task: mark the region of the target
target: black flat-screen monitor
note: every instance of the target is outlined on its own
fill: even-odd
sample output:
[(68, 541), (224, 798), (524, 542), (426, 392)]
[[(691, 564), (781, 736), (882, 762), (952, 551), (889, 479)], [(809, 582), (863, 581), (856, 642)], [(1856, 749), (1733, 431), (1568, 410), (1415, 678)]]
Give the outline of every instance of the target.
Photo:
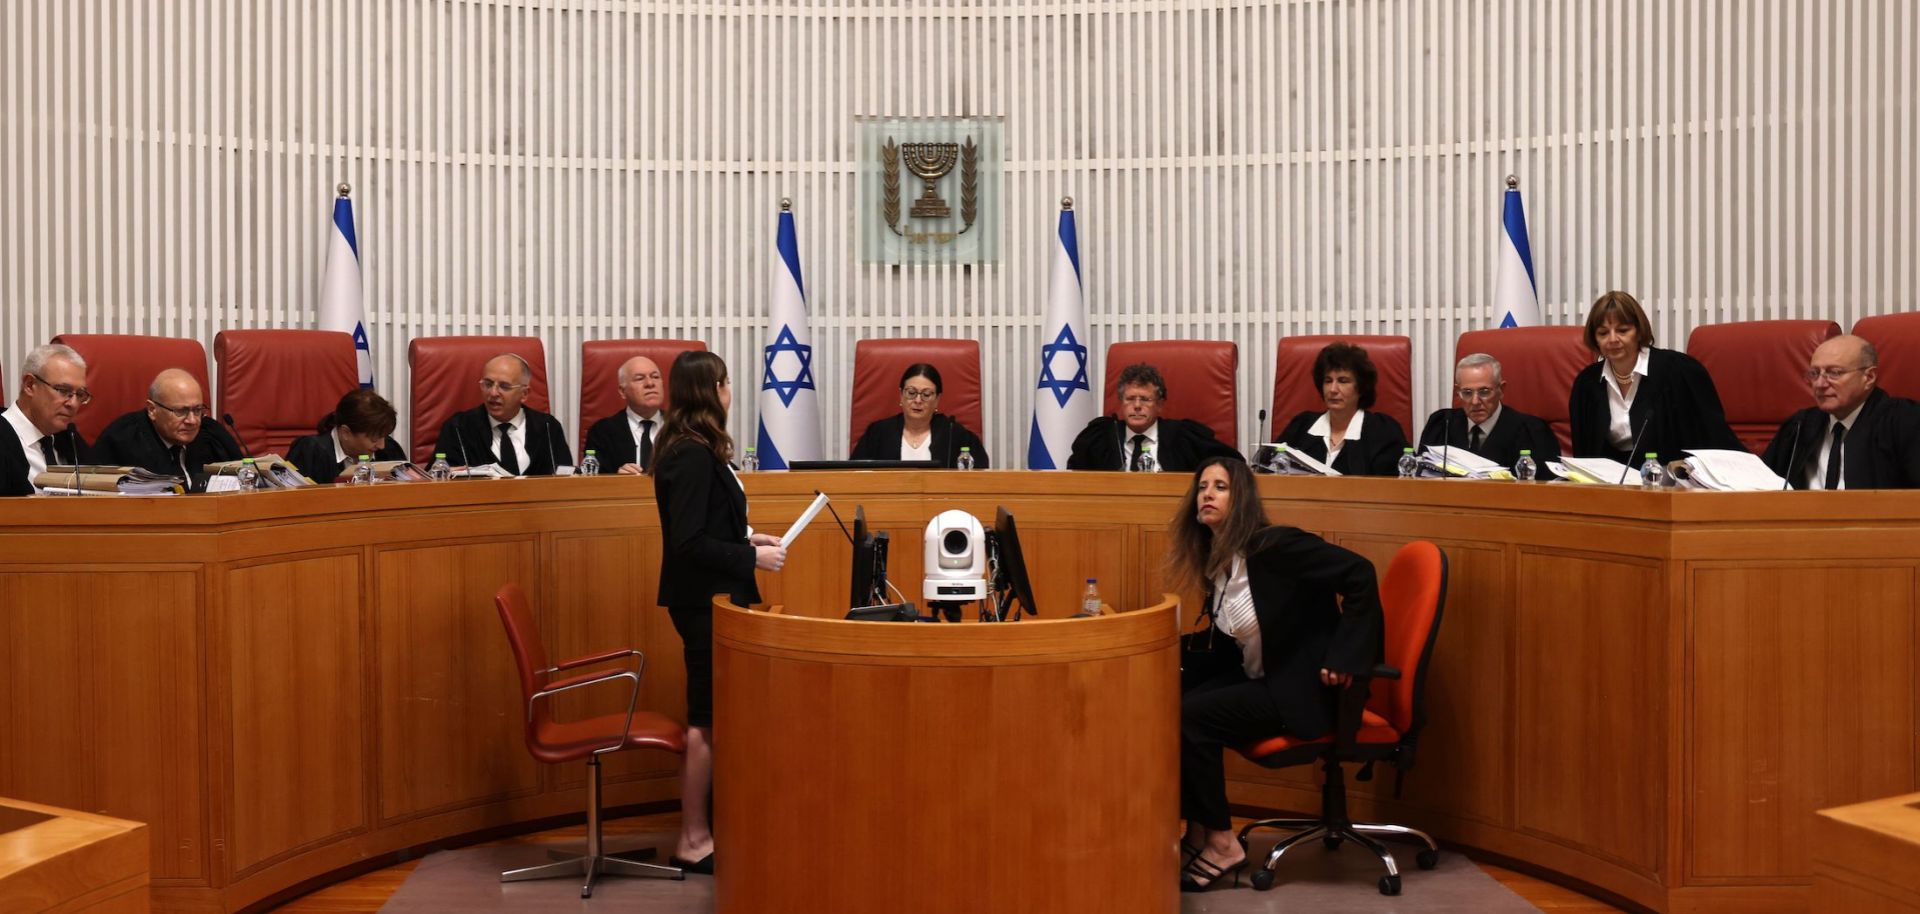
[(797, 460), (789, 463), (788, 468), (795, 471), (810, 470), (906, 469), (940, 469), (944, 467), (940, 462), (932, 460)]
[(1013, 516), (1002, 506), (997, 508), (994, 530), (995, 547), (998, 557), (993, 583), (1002, 618), (1018, 619), (1018, 609), (1010, 618), (1005, 611), (1016, 599), (1027, 614), (1039, 616), (1034, 598)]
[(852, 534), (853, 552), (850, 573), (850, 608), (858, 608), (887, 604), (887, 589), (888, 533), (869, 531), (862, 506), (856, 508)]

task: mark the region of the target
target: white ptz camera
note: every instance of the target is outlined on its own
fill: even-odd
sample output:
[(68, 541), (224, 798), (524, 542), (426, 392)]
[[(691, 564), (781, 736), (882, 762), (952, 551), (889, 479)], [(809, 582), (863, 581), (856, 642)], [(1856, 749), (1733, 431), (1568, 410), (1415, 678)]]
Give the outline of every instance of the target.
[(923, 599), (930, 602), (961, 603), (987, 599), (989, 592), (987, 577), (988, 562), (984, 528), (978, 519), (962, 510), (948, 510), (934, 517), (925, 529)]

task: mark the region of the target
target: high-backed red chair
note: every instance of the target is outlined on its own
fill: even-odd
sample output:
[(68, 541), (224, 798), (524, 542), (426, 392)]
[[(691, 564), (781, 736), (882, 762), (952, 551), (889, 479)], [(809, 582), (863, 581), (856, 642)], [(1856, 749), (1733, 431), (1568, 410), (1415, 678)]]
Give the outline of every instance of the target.
[(215, 360), (219, 368), (217, 410), (233, 416), (240, 439), (250, 453), (284, 453), (295, 438), (315, 434), (317, 423), (337, 405), (341, 396), (359, 387), (359, 370), (352, 337), (344, 332), (288, 329), (224, 330), (215, 336)]
[(1687, 353), (1701, 362), (1713, 379), (1731, 428), (1750, 451), (1762, 453), (1782, 423), (1792, 414), (1813, 404), (1812, 394), (1803, 377), (1814, 349), (1840, 332), (1838, 324), (1829, 320), (1765, 320), (1704, 325), (1694, 328), (1687, 341)]
[(1380, 584), (1386, 661), (1343, 691), (1336, 731), (1313, 741), (1279, 735), (1239, 749), (1240, 754), (1262, 767), (1277, 768), (1319, 763), (1324, 771), (1320, 817), (1271, 819), (1250, 823), (1239, 832), (1242, 843), (1254, 828), (1278, 828), (1297, 832), (1279, 841), (1252, 876), (1253, 886), (1260, 891), (1273, 887), (1276, 867), (1287, 850), (1303, 841), (1318, 837), (1332, 850), (1347, 840), (1364, 846), (1381, 858), (1387, 873), (1377, 883), (1382, 894), (1398, 895), (1401, 887), (1397, 865), (1391, 852), (1373, 836), (1417, 840), (1424, 845), (1415, 858), (1422, 870), (1437, 866), (1438, 847), (1427, 834), (1401, 825), (1352, 823), (1347, 811), (1342, 763), (1365, 764), (1359, 779), (1369, 781), (1373, 763), (1387, 763), (1395, 768), (1395, 796), (1399, 794), (1400, 780), (1413, 765), (1415, 745), (1426, 722), (1425, 681), (1446, 598), (1448, 565), (1445, 553), (1430, 541), (1412, 541), (1398, 550)]
[(1221, 442), (1239, 449), (1237, 414), (1238, 346), (1233, 342), (1198, 340), (1125, 341), (1109, 345), (1106, 356), (1103, 407), (1105, 414), (1117, 414), (1121, 407), (1116, 385), (1123, 370), (1130, 365), (1143, 362), (1156, 366), (1167, 383), (1167, 398), (1161, 413), (1164, 417), (1194, 420), (1209, 426)]
[(984, 438), (982, 399), (982, 372), (979, 342), (969, 339), (898, 338), (858, 340), (855, 347), (849, 432), (849, 450), (872, 422), (900, 413), (900, 378), (909, 365), (925, 362), (940, 371), (942, 392), (939, 398), (939, 411), (951, 416), (965, 428)]
[[(1586, 347), (1582, 326), (1552, 326), (1478, 330), (1461, 334), (1456, 344), (1455, 361), (1474, 353), (1490, 354), (1501, 362), (1501, 376), (1506, 382), (1504, 404), (1550, 423), (1564, 454), (1571, 451), (1569, 404), (1573, 378), (1596, 358)], [(1420, 429), (1408, 429), (1410, 437), (1419, 435)], [(1460, 406), (1458, 399), (1448, 395), (1453, 406)], [(1451, 366), (1447, 378), (1451, 385)]]
[(1320, 412), (1325, 408), (1313, 375), (1313, 364), (1320, 351), (1330, 343), (1344, 340), (1365, 349), (1378, 374), (1374, 411), (1387, 415), (1399, 423), (1411, 442), (1417, 439), (1421, 428), (1413, 423), (1411, 345), (1407, 336), (1342, 334), (1295, 336), (1282, 339), (1277, 348), (1269, 442), (1278, 441), (1280, 433), (1295, 415), (1307, 411)]
[(664, 384), (670, 376), (673, 360), (684, 351), (707, 351), (704, 341), (669, 339), (620, 339), (588, 341), (582, 344), (580, 377), (581, 381), (580, 408), (577, 433), (580, 451), (584, 453), (586, 436), (594, 422), (621, 411), (625, 406), (618, 382), (618, 370), (631, 358), (645, 356), (659, 365)]
[(1862, 318), (1853, 325), (1853, 333), (1867, 339), (1878, 352), (1877, 386), (1892, 395), (1912, 399), (1920, 399), (1920, 311)]
[(410, 389), (410, 451), (413, 461), (424, 466), (433, 458), (441, 425), (455, 413), (478, 406), (483, 398), (478, 385), (487, 361), (500, 354), (516, 354), (527, 360), (533, 370), (533, 382), (523, 405), (542, 411), (549, 411), (546, 358), (542, 341), (535, 337), (491, 336), (416, 337), (409, 343)]
[[(581, 897), (589, 897), (599, 874), (685, 878), (681, 869), (639, 862), (653, 853), (605, 855), (602, 838), (600, 757), (608, 753), (643, 747), (683, 755), (686, 745), (686, 727), (660, 713), (636, 709), (646, 659), (638, 649), (616, 649), (550, 664), (537, 621), (524, 591), (517, 584), (507, 583), (496, 592), (495, 603), (513, 653), (521, 685), (525, 739), (528, 750), (539, 762), (556, 763), (585, 760), (588, 764), (586, 855), (501, 873), (502, 882), (584, 875)], [(549, 699), (562, 693), (615, 681), (627, 683), (626, 711), (569, 722), (554, 720)], [(555, 679), (552, 674), (588, 667), (603, 667), (617, 661), (621, 666)], [(625, 669), (626, 658), (634, 658), (634, 669)]]
[(198, 380), (211, 406), (212, 391), (204, 346), (196, 340), (142, 335), (101, 334), (60, 334), (51, 341), (71, 346), (88, 364), (87, 385), (94, 397), (90, 404), (79, 409), (74, 422), (83, 437), (93, 442), (106, 425), (125, 413), (144, 408), (152, 381), (161, 371), (172, 368), (185, 369)]

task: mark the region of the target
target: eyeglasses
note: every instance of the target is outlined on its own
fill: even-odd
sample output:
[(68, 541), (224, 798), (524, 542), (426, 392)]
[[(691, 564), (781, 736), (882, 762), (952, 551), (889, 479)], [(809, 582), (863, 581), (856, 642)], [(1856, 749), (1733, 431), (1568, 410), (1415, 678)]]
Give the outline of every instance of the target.
[(1819, 368), (1811, 368), (1804, 373), (1803, 377), (1807, 383), (1811, 384), (1816, 382), (1822, 377), (1831, 382), (1836, 382), (1847, 375), (1852, 373), (1866, 370), (1867, 366), (1851, 368), (1828, 367), (1823, 369)]
[(483, 379), (479, 381), (480, 388), (487, 392), (498, 391), (504, 394), (527, 387), (529, 385), (498, 382), (491, 379)]
[(84, 406), (92, 401), (92, 393), (86, 388), (75, 388), (68, 385), (53, 383), (36, 373), (31, 375), (41, 384), (46, 386), (55, 392), (62, 400), (74, 400), (80, 405)]
[(1130, 406), (1144, 406), (1151, 405), (1157, 402), (1159, 398), (1155, 397), (1141, 396), (1131, 396), (1122, 399), (1123, 403)]
[(199, 405), (179, 407), (171, 407), (153, 400), (149, 399), (147, 403), (173, 414), (181, 420), (196, 419), (203, 419), (210, 413), (210, 409), (203, 405)]
[(902, 388), (902, 395), (904, 399), (915, 402), (930, 401), (938, 396), (938, 392), (930, 390), (919, 390)]
[(1498, 392), (1495, 388), (1458, 388), (1456, 392), (1462, 401), (1485, 400), (1491, 400)]

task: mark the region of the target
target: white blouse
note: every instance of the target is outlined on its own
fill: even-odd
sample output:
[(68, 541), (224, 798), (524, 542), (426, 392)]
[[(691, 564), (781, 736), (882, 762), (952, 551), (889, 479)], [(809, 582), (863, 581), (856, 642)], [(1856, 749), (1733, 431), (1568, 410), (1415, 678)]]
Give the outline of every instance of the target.
[(1223, 633), (1234, 638), (1240, 647), (1243, 658), (1243, 670), (1250, 680), (1261, 678), (1264, 673), (1261, 634), (1256, 615), (1244, 558), (1236, 555), (1226, 574), (1215, 577), (1213, 581), (1215, 604), (1213, 613), (1215, 626)]

